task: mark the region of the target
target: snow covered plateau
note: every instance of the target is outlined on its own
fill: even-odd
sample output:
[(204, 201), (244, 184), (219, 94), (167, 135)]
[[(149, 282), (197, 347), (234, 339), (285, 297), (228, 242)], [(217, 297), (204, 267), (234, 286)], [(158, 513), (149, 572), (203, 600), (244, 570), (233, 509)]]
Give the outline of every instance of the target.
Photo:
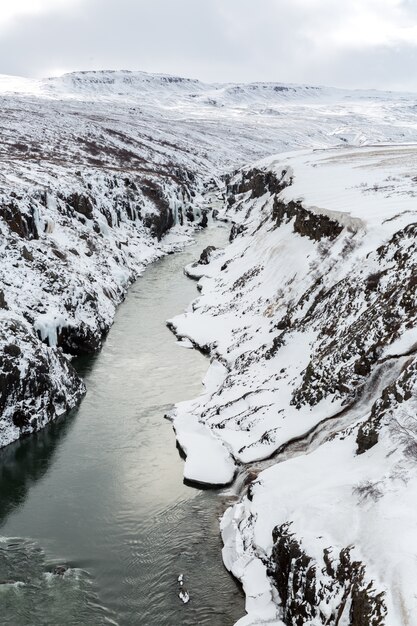
[(96, 353), (110, 328), (118, 304), (148, 263), (185, 245), (215, 206), (215, 217), (231, 223), (230, 245), (223, 250), (207, 249), (198, 262), (185, 268), (202, 292), (184, 313), (167, 322), (179, 338), (211, 355), (202, 396), (176, 405), (170, 415), (179, 445), (185, 451), (184, 477), (188, 482), (228, 487), (237, 497), (221, 520), (224, 564), (244, 586), (247, 614), (237, 624), (372, 626), (417, 625), (417, 331), (416, 327), (417, 215), (417, 95), (358, 91), (282, 84), (208, 85), (193, 80), (134, 72), (83, 72), (39, 81), (0, 76), (0, 248), (0, 446), (4, 446), (39, 429), (80, 402), (86, 388), (71, 364), (71, 357)]

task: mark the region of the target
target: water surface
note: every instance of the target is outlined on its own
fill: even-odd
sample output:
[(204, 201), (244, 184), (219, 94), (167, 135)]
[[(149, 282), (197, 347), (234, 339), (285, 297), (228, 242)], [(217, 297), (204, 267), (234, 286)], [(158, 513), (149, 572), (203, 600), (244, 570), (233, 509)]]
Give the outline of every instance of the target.
[[(121, 307), (101, 353), (81, 365), (89, 392), (77, 412), (32, 437), (9, 447), (0, 454), (0, 535), (7, 537), (0, 544), (0, 623), (14, 626), (100, 624), (159, 626), (195, 625), (229, 626), (244, 613), (242, 593), (222, 566), (218, 519), (223, 509), (222, 499), (216, 491), (201, 491), (182, 485), (183, 463), (177, 452), (171, 425), (163, 416), (172, 403), (198, 395), (208, 362), (199, 352), (179, 347), (164, 321), (182, 311), (197, 294), (196, 283), (183, 276), (183, 266), (193, 260), (208, 244), (223, 245), (227, 239), (228, 229), (217, 225), (198, 235), (196, 243), (182, 253), (168, 256), (150, 266), (135, 284)], [(192, 600), (185, 606), (179, 599), (177, 577), (182, 572)], [(53, 575), (54, 566), (63, 563), (71, 568), (63, 576)]]

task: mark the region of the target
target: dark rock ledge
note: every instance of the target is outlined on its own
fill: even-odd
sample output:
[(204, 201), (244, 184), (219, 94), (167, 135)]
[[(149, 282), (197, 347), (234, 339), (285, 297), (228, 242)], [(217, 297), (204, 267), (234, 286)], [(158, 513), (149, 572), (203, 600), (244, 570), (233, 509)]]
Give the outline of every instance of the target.
[[(318, 570), (318, 565), (303, 549), (302, 543), (290, 531), (291, 525), (287, 523), (275, 528), (273, 534), (274, 545), (269, 568), (269, 573), (279, 593), (282, 602), (284, 623), (288, 626), (304, 626), (314, 620), (329, 626), (338, 626), (344, 612), (348, 610), (350, 626), (384, 626), (387, 610), (383, 593), (375, 588), (373, 581), (367, 578), (365, 564), (351, 559), (351, 547), (347, 547), (334, 554), (330, 548), (323, 551), (323, 561), (325, 566), (322, 571)], [(328, 606), (334, 606), (331, 612), (331, 616), (323, 614), (320, 608), (323, 602)]]

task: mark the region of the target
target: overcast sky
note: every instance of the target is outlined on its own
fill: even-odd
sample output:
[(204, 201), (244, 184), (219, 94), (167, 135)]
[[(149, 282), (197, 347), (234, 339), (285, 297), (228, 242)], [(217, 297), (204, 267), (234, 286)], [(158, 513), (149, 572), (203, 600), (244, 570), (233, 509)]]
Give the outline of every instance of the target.
[(40, 77), (81, 69), (128, 69), (170, 73), (213, 81), (254, 81), (258, 80), (311, 83), (350, 87), (405, 89), (417, 91), (417, 0), (2, 0), (0, 7), (0, 73)]

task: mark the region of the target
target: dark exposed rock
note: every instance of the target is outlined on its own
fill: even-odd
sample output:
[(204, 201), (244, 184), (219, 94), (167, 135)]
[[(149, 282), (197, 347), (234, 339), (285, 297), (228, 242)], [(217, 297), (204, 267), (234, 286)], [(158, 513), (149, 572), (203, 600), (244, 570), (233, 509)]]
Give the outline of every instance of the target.
[(202, 265), (206, 265), (210, 263), (212, 253), (216, 250), (216, 246), (207, 246), (202, 252), (198, 261), (198, 264)]
[(67, 255), (63, 252), (56, 248), (52, 247), (51, 250), (54, 255), (59, 259), (63, 261), (64, 261), (67, 259)]
[(370, 275), (368, 277), (366, 282), (368, 290), (373, 291), (377, 289), (381, 278), (383, 276), (383, 272), (378, 272)]
[(22, 410), (17, 409), (12, 415), (12, 421), (14, 425), (21, 429), (28, 425), (30, 417), (28, 413), (26, 413)]
[(160, 240), (165, 233), (174, 225), (174, 218), (168, 201), (164, 195), (162, 190), (152, 181), (147, 181), (146, 184), (142, 187), (142, 191), (147, 198), (149, 198), (158, 210), (158, 211), (153, 214), (149, 214), (145, 216), (144, 221), (145, 226), (149, 228), (153, 236)]
[(372, 448), (378, 441), (378, 433), (377, 429), (376, 424), (368, 421), (361, 425), (358, 431), (356, 442), (357, 444), (357, 454), (361, 454)]
[(66, 326), (61, 329), (58, 334), (58, 346), (66, 353), (75, 356), (91, 355), (99, 351), (102, 345), (102, 340), (105, 333), (99, 333), (95, 332), (90, 328), (84, 324), (82, 324), (76, 327), (70, 326)]
[(168, 211), (145, 216), (144, 221), (144, 225), (149, 228), (153, 236), (160, 240), (165, 233), (174, 225), (174, 221), (171, 210), (169, 208)]
[(401, 374), (397, 379), (383, 390), (381, 397), (376, 400), (372, 407), (370, 415), (366, 421), (361, 424), (358, 431), (356, 443), (357, 443), (357, 454), (362, 454), (371, 448), (378, 442), (379, 434), (383, 421), (387, 420), (389, 422), (391, 416), (400, 404), (409, 400), (414, 395), (417, 382), (417, 364), (416, 360), (412, 359), (406, 365)]
[(6, 344), (4, 347), (4, 353), (9, 356), (16, 357), (20, 356), (21, 352), (21, 350), (17, 344)]
[(34, 258), (32, 253), (28, 250), (26, 246), (23, 246), (22, 253), (23, 258), (27, 261), (29, 262), (33, 262)]
[(187, 207), (185, 213), (187, 220), (191, 223), (193, 223), (195, 219), (194, 212), (192, 208), (193, 207)]
[(12, 201), (7, 205), (3, 205), (0, 209), (0, 218), (4, 220), (8, 225), (11, 231), (18, 235), (20, 237), (26, 239), (37, 239), (39, 236), (37, 228), (33, 209), (28, 209), (25, 213)]
[(208, 224), (208, 212), (205, 210), (203, 210), (201, 219), (198, 225), (202, 228), (206, 228)]
[(324, 237), (333, 240), (343, 231), (343, 226), (338, 222), (329, 218), (328, 216), (314, 213), (303, 208), (302, 203), (290, 201), (292, 202), (284, 203), (275, 197), (273, 209), (273, 219), (278, 227), (285, 221), (290, 221), (294, 219), (294, 232), (307, 237), (316, 241), (321, 241)]
[(67, 202), (68, 206), (72, 208), (76, 212), (80, 214), (88, 219), (92, 219), (93, 215), (93, 205), (91, 200), (87, 195), (77, 193), (73, 193), (67, 198)]
[(235, 200), (234, 196), (240, 194), (246, 193), (251, 191), (251, 198), (258, 198), (262, 196), (266, 193), (273, 194), (277, 194), (290, 184), (292, 180), (286, 180), (285, 176), (287, 172), (284, 169), (279, 177), (273, 172), (269, 170), (265, 171), (255, 168), (243, 172), (239, 180), (232, 183), (227, 182), (227, 191), (231, 199)]
[[(366, 567), (360, 562), (351, 560), (351, 548), (344, 548), (333, 559), (329, 549), (324, 550), (323, 555), (325, 570), (317, 573), (317, 563), (303, 550), (302, 545), (290, 531), (290, 524), (287, 523), (275, 528), (273, 532), (274, 545), (268, 572), (272, 578), (282, 601), (284, 623), (290, 626), (304, 626), (313, 621), (318, 621), (324, 625), (337, 626), (347, 603), (350, 602), (349, 618), (351, 626), (384, 626), (387, 612), (383, 592), (378, 592), (366, 576)], [(330, 616), (327, 609), (325, 616), (320, 609), (320, 604), (324, 601), (332, 607)]]
[(0, 309), (7, 310), (8, 308), (8, 306), (5, 297), (4, 292), (1, 288), (0, 290)]
[(246, 228), (243, 224), (239, 224), (233, 223), (229, 237), (229, 242), (233, 242), (234, 239), (239, 235), (244, 232), (245, 232)]
[[(20, 430), (20, 436), (36, 431), (58, 415), (74, 407), (85, 393), (85, 386), (71, 365), (59, 351), (50, 349), (41, 343), (29, 327), (17, 320), (8, 319), (0, 321), (0, 412), (4, 420), (8, 421)], [(0, 444), (8, 443), (7, 439)], [(12, 337), (15, 343), (11, 342)]]

